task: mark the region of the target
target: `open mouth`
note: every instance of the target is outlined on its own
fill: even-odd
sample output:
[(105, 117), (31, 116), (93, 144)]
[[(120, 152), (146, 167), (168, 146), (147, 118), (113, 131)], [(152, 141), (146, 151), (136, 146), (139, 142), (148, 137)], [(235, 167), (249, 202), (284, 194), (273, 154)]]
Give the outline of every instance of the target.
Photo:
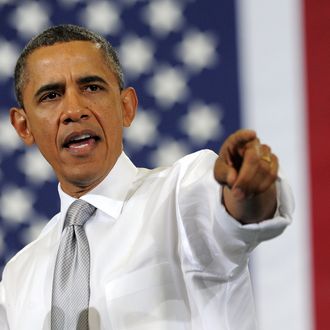
[(69, 149), (76, 149), (83, 148), (83, 147), (95, 144), (96, 142), (100, 140), (100, 137), (92, 133), (88, 132), (89, 133), (83, 132), (85, 133), (73, 133), (68, 136), (65, 140), (63, 144), (63, 147)]

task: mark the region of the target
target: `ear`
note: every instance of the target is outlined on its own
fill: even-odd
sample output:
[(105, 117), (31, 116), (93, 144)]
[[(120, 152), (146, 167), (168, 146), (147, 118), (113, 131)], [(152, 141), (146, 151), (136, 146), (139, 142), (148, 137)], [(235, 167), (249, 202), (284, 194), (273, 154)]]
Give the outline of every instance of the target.
[(138, 104), (138, 100), (137, 95), (134, 88), (130, 87), (128, 87), (121, 92), (121, 96), (123, 111), (123, 123), (124, 127), (129, 127), (134, 119), (137, 109)]
[(28, 118), (24, 109), (20, 108), (16, 108), (14, 107), (10, 109), (10, 117), (11, 123), (15, 129), (17, 133), (26, 145), (31, 145), (35, 143), (34, 138), (30, 130), (30, 127)]

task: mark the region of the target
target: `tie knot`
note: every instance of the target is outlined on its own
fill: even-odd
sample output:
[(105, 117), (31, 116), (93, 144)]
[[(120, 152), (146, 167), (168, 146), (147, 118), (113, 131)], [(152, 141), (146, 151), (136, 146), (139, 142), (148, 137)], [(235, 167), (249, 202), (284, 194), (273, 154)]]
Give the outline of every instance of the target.
[(80, 199), (78, 199), (71, 204), (67, 212), (65, 222), (65, 227), (67, 226), (74, 225), (83, 226), (85, 223), (92, 215), (95, 211), (96, 208), (92, 205), (85, 201)]

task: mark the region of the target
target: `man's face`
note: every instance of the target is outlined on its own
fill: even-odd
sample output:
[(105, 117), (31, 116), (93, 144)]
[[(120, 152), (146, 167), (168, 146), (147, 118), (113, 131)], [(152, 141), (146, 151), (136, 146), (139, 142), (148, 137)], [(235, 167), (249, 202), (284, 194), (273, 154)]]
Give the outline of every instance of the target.
[(11, 109), (11, 120), (18, 133), (28, 145), (36, 143), (41, 152), (51, 165), (56, 173), (63, 190), (74, 196), (79, 196), (96, 186), (108, 173), (114, 165), (122, 150), (122, 128), (130, 125), (133, 119), (137, 105), (136, 93), (131, 87), (120, 92), (116, 76), (106, 62), (101, 51), (96, 44), (84, 41), (73, 41), (37, 49), (28, 57), (26, 66), (27, 76), (23, 89), (24, 110), (15, 108)]

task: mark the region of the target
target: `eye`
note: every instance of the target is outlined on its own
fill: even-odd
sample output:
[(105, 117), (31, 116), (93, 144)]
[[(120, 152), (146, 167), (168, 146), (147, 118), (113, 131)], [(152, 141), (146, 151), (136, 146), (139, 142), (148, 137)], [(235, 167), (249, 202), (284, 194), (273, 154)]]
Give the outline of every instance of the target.
[(92, 92), (94, 92), (98, 91), (102, 89), (103, 88), (98, 85), (92, 84), (94, 85), (89, 85), (85, 87), (85, 90)]
[(50, 92), (46, 94), (41, 97), (40, 101), (42, 102), (46, 101), (50, 101), (55, 99), (60, 95), (56, 92)]

